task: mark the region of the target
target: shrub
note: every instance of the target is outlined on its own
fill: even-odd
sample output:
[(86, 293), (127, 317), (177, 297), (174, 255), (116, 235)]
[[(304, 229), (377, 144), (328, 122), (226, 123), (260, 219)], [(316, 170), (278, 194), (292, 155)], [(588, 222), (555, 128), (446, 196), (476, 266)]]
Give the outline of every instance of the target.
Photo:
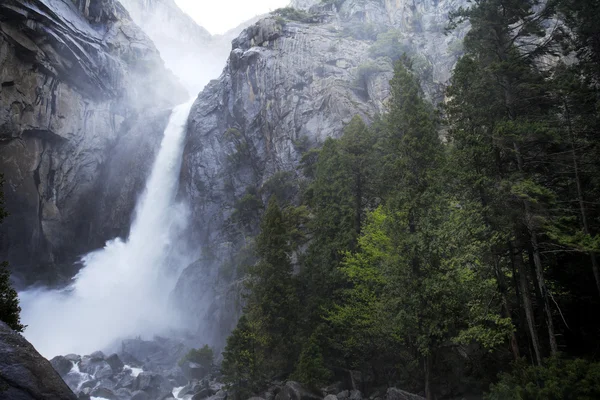
[(557, 357), (547, 359), (543, 367), (529, 366), (522, 362), (515, 364), (513, 372), (501, 375), (498, 383), (491, 386), (490, 391), (486, 398), (488, 400), (572, 400), (590, 400), (600, 398), (600, 363), (595, 363), (580, 359), (568, 360)]
[(208, 345), (204, 345), (202, 348), (196, 349), (191, 349), (179, 362), (180, 367), (187, 362), (193, 362), (198, 364), (205, 368), (209, 368), (213, 365), (214, 357), (213, 350)]

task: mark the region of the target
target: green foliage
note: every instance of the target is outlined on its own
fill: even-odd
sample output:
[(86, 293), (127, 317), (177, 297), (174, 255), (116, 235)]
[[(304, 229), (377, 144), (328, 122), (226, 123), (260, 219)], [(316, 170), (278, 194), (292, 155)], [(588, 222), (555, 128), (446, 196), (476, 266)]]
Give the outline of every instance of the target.
[(323, 355), (319, 345), (314, 337), (311, 337), (304, 346), (300, 355), (295, 371), (292, 376), (292, 379), (296, 380), (315, 390), (327, 384), (332, 377), (331, 371), (325, 367)]
[(410, 52), (410, 47), (404, 42), (402, 33), (393, 29), (377, 35), (377, 40), (373, 43), (369, 49), (369, 53), (372, 58), (385, 57), (389, 57), (394, 62), (400, 59), (403, 54)]
[(246, 315), (242, 315), (236, 327), (227, 339), (227, 344), (223, 353), (223, 361), (221, 367), (224, 382), (233, 393), (235, 399), (244, 399), (249, 397), (263, 385), (265, 380), (263, 369), (263, 361), (260, 356), (259, 347), (260, 345), (258, 337), (256, 325), (251, 322)]
[(580, 359), (569, 360), (555, 357), (545, 361), (544, 367), (534, 366), (529, 366), (523, 362), (517, 363), (511, 373), (502, 374), (498, 383), (491, 386), (489, 394), (485, 398), (491, 400), (576, 400), (592, 400), (600, 397), (600, 364)]
[(208, 345), (204, 345), (202, 348), (196, 349), (191, 349), (179, 362), (180, 366), (187, 362), (191, 362), (196, 363), (200, 365), (205, 368), (210, 368), (213, 364), (214, 360), (214, 356), (213, 351)]
[(307, 23), (311, 23), (318, 22), (316, 16), (303, 10), (297, 9), (293, 7), (284, 7), (286, 8), (281, 8), (274, 11), (273, 12), (274, 15), (284, 18), (285, 20), (302, 22)]
[[(23, 332), (26, 326), (20, 323), (20, 314), (21, 310), (17, 293), (12, 286), (10, 282), (10, 273), (7, 262), (2, 262), (0, 265), (0, 320), (4, 322), (12, 329), (18, 332)], [(0, 173), (0, 224), (8, 214), (4, 208), (4, 192), (1, 187), (4, 185), (4, 176)]]

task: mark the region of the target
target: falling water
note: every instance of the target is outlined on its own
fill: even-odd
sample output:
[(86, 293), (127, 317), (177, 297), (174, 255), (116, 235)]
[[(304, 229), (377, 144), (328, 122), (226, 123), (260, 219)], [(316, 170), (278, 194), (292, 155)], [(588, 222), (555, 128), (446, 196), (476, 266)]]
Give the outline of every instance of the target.
[(63, 290), (34, 290), (21, 293), (22, 319), (28, 326), (24, 334), (45, 357), (70, 353), (87, 354), (111, 346), (120, 339), (133, 336), (157, 334), (171, 327), (175, 322), (167, 306), (169, 294), (174, 287), (176, 275), (166, 266), (169, 262), (169, 252), (175, 244), (173, 239), (183, 228), (186, 220), (183, 208), (174, 202), (180, 167), (187, 120), (192, 102), (174, 108), (144, 192), (138, 201), (135, 217), (127, 240), (116, 239), (109, 241), (103, 249), (90, 253), (83, 258), (84, 267), (75, 278), (71, 286)]

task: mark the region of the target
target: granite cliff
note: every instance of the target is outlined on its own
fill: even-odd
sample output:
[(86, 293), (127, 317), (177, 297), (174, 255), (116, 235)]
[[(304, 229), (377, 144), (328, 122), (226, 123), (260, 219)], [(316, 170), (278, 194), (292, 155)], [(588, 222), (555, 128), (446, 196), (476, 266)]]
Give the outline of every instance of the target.
[[(225, 335), (235, 324), (240, 302), (239, 281), (244, 275), (231, 266), (252, 263), (252, 257), (245, 253), (252, 243), (253, 229), (246, 229), (236, 217), (251, 197), (263, 204), (275, 189), (292, 201), (299, 191), (293, 184), (302, 175), (298, 168), (303, 154), (308, 150), (319, 146), (328, 137), (339, 137), (345, 124), (356, 114), (369, 122), (385, 111), (394, 62), (403, 52), (412, 56), (427, 95), (435, 102), (443, 99), (443, 87), (461, 50), (461, 31), (450, 36), (444, 35), (448, 12), (467, 2), (460, 0), (394, 1), (364, 0), (326, 1), (297, 0), (292, 2), (293, 7), (278, 11), (248, 28), (234, 41), (227, 65), (219, 79), (211, 82), (198, 97), (190, 115), (188, 139), (184, 156), (180, 193), (191, 204), (194, 220), (190, 240), (203, 246), (203, 259), (185, 269), (173, 298), (187, 313), (195, 316), (205, 337), (214, 336), (217, 345), (223, 345)], [(250, 222), (256, 229), (258, 219)], [(255, 204), (257, 215), (261, 207)]]
[(1, 227), (0, 258), (9, 260), (16, 276), (25, 284), (40, 280), (48, 282), (71, 277), (74, 272), (72, 266), (78, 255), (102, 245), (105, 239), (128, 232), (131, 209), (142, 186), (172, 106), (185, 100), (184, 90), (165, 67), (153, 43), (133, 22), (124, 8), (115, 0), (72, 1), (66, 0), (7, 0), (0, 3), (0, 164), (5, 177), (6, 208), (12, 213)]

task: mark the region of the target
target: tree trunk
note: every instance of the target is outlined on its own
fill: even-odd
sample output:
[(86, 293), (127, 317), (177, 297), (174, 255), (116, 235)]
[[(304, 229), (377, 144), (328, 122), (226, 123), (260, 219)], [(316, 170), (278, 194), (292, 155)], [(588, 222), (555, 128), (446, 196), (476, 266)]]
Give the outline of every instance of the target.
[(427, 400), (433, 400), (433, 394), (431, 388), (431, 357), (432, 356), (428, 355), (425, 358), (424, 362), (425, 382), (425, 396)]
[(511, 259), (519, 275), (519, 288), (521, 293), (524, 309), (529, 330), (529, 334), (534, 352), (537, 364), (542, 366), (542, 360), (537, 332), (535, 325), (535, 320), (527, 279), (527, 274), (525, 265), (523, 261), (521, 252), (516, 244), (510, 243), (510, 249)]
[[(571, 150), (577, 190), (581, 219), (585, 235), (590, 234), (582, 187), (575, 145), (575, 139), (570, 116), (570, 110), (567, 103), (564, 102), (565, 109), (571, 144)], [(594, 252), (589, 252), (592, 268), (599, 296), (600, 294), (600, 273), (597, 258)]]
[[(508, 300), (506, 293), (506, 285), (504, 275), (500, 269), (499, 265), (498, 260), (496, 260), (495, 267), (496, 279), (500, 295), (501, 293), (504, 315), (507, 318), (512, 318), (511, 312)], [(514, 360), (516, 361), (520, 359), (520, 353), (516, 334), (513, 330), (511, 333), (510, 345)]]

